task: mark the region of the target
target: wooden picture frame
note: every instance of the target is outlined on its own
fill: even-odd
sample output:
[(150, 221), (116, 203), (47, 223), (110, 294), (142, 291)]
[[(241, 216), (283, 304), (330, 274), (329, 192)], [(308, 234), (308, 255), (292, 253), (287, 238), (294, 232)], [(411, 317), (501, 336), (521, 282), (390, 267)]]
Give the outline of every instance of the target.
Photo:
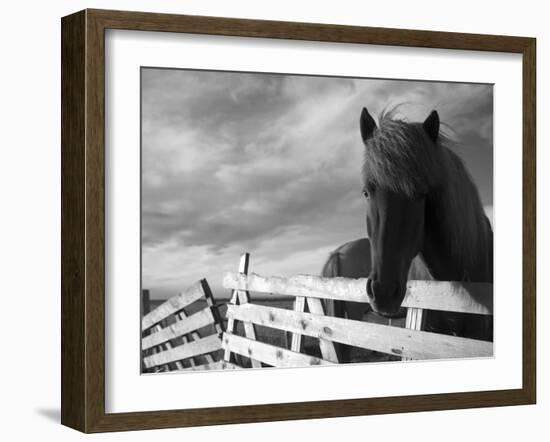
[[(346, 26), (100, 10), (85, 10), (62, 18), (62, 322), (62, 424), (86, 432), (99, 432), (300, 419), (527, 404), (536, 403), (536, 310), (535, 303), (536, 281), (536, 69), (536, 42), (534, 38)], [(151, 31), (314, 41), (515, 53), (522, 55), (523, 75), (523, 325), (522, 387), (518, 389), (290, 403), (108, 414), (105, 410), (105, 105), (105, 33), (107, 29)]]

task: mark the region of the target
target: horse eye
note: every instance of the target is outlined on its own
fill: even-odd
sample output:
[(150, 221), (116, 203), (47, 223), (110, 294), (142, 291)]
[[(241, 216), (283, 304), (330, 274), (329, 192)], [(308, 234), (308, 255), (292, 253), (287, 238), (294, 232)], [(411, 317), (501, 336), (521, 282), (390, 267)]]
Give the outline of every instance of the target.
[(375, 188), (372, 184), (368, 184), (362, 189), (362, 193), (364, 197), (368, 199), (369, 198), (372, 196), (375, 190)]

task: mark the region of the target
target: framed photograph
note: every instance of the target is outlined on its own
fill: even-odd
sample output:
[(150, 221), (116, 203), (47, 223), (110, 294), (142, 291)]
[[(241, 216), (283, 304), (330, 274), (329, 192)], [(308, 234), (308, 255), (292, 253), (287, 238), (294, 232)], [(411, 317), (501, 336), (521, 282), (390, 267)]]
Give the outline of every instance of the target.
[(535, 38), (97, 10), (87, 10), (62, 18), (62, 423), (85, 433), (528, 404), (536, 401), (535, 228), (536, 165)]

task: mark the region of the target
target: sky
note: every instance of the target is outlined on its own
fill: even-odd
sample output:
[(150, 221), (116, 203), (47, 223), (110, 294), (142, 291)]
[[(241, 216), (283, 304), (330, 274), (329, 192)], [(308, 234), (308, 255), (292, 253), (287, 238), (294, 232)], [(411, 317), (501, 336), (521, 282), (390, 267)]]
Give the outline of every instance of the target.
[(230, 293), (221, 284), (224, 271), (237, 271), (240, 254), (250, 252), (250, 271), (265, 275), (319, 274), (329, 253), (343, 243), (366, 236), (365, 207), (360, 178), (363, 146), (359, 130), (359, 114), (365, 105), (375, 118), (385, 107), (401, 104), (400, 113), (410, 121), (423, 121), (434, 108), (447, 128), (459, 142), (454, 150), (464, 161), (478, 188), (487, 214), (492, 219), (493, 143), (493, 89), (491, 85), (370, 79), (364, 79), (146, 68), (142, 68), (142, 288), (150, 288), (152, 298), (168, 298), (206, 276), (216, 298), (226, 298)]

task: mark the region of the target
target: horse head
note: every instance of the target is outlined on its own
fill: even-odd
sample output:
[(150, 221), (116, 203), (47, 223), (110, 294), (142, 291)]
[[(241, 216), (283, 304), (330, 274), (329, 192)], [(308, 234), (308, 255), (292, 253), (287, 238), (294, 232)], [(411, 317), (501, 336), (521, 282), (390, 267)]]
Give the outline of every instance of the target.
[(437, 112), (433, 111), (422, 124), (416, 123), (407, 123), (382, 116), (379, 128), (365, 107), (360, 116), (360, 128), (363, 142), (365, 146), (365, 158), (363, 170), (363, 193), (367, 202), (366, 218), (367, 232), (371, 245), (371, 257), (372, 267), (367, 282), (367, 295), (374, 311), (384, 316), (391, 317), (397, 314), (406, 293), (407, 276), (412, 261), (421, 251), (424, 243), (426, 202), (429, 194), (441, 180), (438, 153), (439, 118)]

